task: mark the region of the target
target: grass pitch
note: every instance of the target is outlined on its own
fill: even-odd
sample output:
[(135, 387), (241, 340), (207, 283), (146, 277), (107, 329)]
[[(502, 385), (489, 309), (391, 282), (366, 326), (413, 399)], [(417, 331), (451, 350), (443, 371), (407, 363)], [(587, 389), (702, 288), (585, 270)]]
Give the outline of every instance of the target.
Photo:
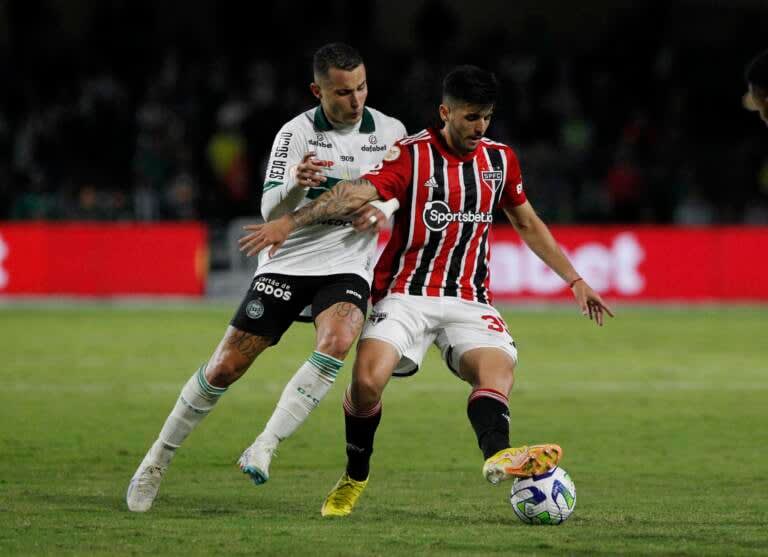
[(765, 337), (768, 309), (625, 309), (602, 330), (592, 326), (570, 308), (538, 311), (518, 309), (503, 312), (520, 350), (521, 361), (510, 403), (514, 443), (558, 442), (566, 451), (562, 465), (574, 478), (579, 496), (575, 513), (560, 527), (528, 526), (517, 521), (507, 501), (509, 485), (493, 488), (481, 478), (482, 460), (465, 413), (468, 388), (445, 369), (434, 350), (417, 376), (389, 383), (368, 488), (349, 519), (321, 519), (320, 503), (341, 472), (345, 461), (341, 397), (351, 370), (351, 355), (332, 391), (301, 430), (281, 447), (267, 485), (255, 488), (237, 469), (234, 461), (264, 425), (286, 381), (312, 350), (312, 326), (296, 324), (279, 346), (266, 352), (192, 435), (169, 470), (154, 508), (147, 514), (130, 514), (123, 503), (126, 484), (171, 408), (182, 385), (216, 345), (235, 306), (180, 309), (87, 307), (0, 309), (0, 554), (138, 554), (361, 555), (618, 554), (742, 555), (768, 552), (768, 402), (768, 362)]

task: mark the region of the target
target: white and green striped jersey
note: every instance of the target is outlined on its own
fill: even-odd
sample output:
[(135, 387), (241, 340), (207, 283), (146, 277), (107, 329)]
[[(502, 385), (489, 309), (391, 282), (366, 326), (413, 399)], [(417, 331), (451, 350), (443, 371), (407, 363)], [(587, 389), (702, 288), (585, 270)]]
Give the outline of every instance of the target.
[[(299, 115), (284, 125), (276, 136), (267, 168), (261, 207), (264, 219), (268, 221), (300, 208), (342, 180), (357, 178), (379, 163), (395, 142), (406, 135), (406, 129), (400, 121), (371, 108), (365, 108), (360, 122), (348, 128), (333, 128), (320, 106)], [(271, 273), (312, 276), (345, 273), (358, 274), (370, 283), (375, 257), (377, 233), (358, 234), (351, 225), (351, 218), (331, 220), (294, 230), (272, 259), (268, 257), (266, 248), (259, 255), (259, 264), (256, 274)], [(324, 172), (327, 180), (321, 187), (302, 188), (295, 183), (294, 169), (308, 151), (315, 151), (317, 159), (332, 161), (333, 165)]]

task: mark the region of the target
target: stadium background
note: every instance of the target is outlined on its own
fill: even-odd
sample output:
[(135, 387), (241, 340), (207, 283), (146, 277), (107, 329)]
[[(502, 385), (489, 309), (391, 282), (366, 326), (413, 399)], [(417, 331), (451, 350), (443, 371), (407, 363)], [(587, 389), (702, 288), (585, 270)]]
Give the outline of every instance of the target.
[[(744, 64), (767, 45), (768, 5), (762, 0), (611, 1), (597, 0), (283, 2), (0, 0), (0, 355), (0, 554), (273, 554), (398, 555), (605, 554), (755, 555), (768, 548), (766, 361), (763, 335), (768, 297), (768, 129), (741, 106)], [(566, 450), (564, 465), (576, 482), (579, 500), (574, 516), (560, 529), (523, 528), (506, 503), (507, 491), (484, 486), (476, 444), (464, 414), (468, 387), (452, 378), (433, 350), (415, 378), (388, 387), (370, 488), (349, 522), (323, 522), (317, 509), (343, 466), (343, 424), (338, 403), (351, 371), (351, 354), (332, 393), (300, 431), (282, 446), (267, 487), (253, 489), (236, 469), (234, 460), (264, 424), (286, 382), (312, 346), (312, 326), (293, 326), (278, 348), (267, 351), (188, 441), (168, 474), (153, 512), (140, 516), (125, 511), (124, 494), (128, 480), (190, 374), (210, 355), (254, 267), (235, 250), (241, 224), (257, 216), (264, 165), (272, 139), (282, 123), (315, 103), (308, 91), (312, 50), (331, 40), (345, 40), (361, 49), (368, 67), (370, 105), (402, 119), (411, 132), (430, 122), (435, 112), (441, 74), (455, 63), (474, 63), (496, 71), (505, 92), (488, 135), (519, 150), (528, 194), (582, 271), (619, 313), (602, 330), (583, 322), (564, 287), (501, 225), (494, 238), (494, 286), (503, 301), (560, 300), (558, 305), (501, 305), (522, 354), (510, 411), (515, 442), (558, 441)]]
[[(467, 11), (462, 2), (432, 1), (401, 3), (331, 1), (318, 9), (310, 4), (231, 5), (208, 2), (182, 3), (37, 1), (0, 3), (0, 35), (3, 89), (0, 110), (0, 219), (3, 223), (5, 268), (0, 293), (118, 294), (153, 293), (236, 295), (241, 278), (252, 268), (233, 250), (240, 224), (258, 215), (264, 167), (274, 134), (284, 122), (315, 103), (308, 91), (312, 51), (329, 40), (345, 40), (360, 48), (369, 68), (370, 104), (401, 119), (413, 133), (435, 120), (441, 75), (453, 64), (471, 62), (496, 71), (504, 90), (489, 136), (514, 146), (519, 152), (530, 199), (549, 224), (714, 226), (730, 225), (758, 227), (768, 225), (768, 157), (764, 127), (741, 107), (744, 63), (764, 46), (761, 32), (768, 21), (768, 7), (760, 1), (589, 2), (484, 2)], [(194, 286), (167, 289), (167, 285), (115, 285), (112, 290), (62, 287), (67, 278), (40, 277), (52, 264), (46, 232), (32, 243), (29, 228), (8, 231), (8, 222), (55, 222), (146, 223), (188, 221), (203, 223), (203, 247), (185, 255), (186, 266), (168, 265)], [(594, 274), (609, 266), (614, 274), (658, 274), (668, 267), (655, 263), (653, 253), (665, 250), (664, 240), (634, 238), (635, 248), (616, 248), (618, 230), (594, 234), (587, 251), (605, 251), (583, 271), (607, 293), (639, 299), (658, 299), (675, 280), (625, 291)], [(128, 251), (121, 266), (94, 256), (110, 250), (69, 240), (70, 256), (95, 273), (101, 267), (116, 275), (168, 257), (168, 252), (142, 248), (132, 262)], [(759, 275), (738, 273), (715, 286), (720, 268), (706, 270), (708, 288), (669, 293), (673, 299), (764, 298), (768, 295), (759, 284), (729, 295), (729, 286), (755, 282)], [(714, 251), (729, 253), (728, 246), (738, 246), (737, 259), (765, 245), (765, 235), (756, 229)], [(686, 251), (705, 252), (711, 236), (679, 240), (673, 231), (670, 244)], [(499, 288), (503, 299), (550, 296), (525, 285)], [(562, 244), (575, 250), (586, 246), (567, 231), (560, 233)], [(47, 253), (32, 264), (18, 261), (23, 252)], [(617, 262), (635, 258), (638, 265), (617, 270)], [(88, 235), (76, 230), (73, 237), (85, 242)]]

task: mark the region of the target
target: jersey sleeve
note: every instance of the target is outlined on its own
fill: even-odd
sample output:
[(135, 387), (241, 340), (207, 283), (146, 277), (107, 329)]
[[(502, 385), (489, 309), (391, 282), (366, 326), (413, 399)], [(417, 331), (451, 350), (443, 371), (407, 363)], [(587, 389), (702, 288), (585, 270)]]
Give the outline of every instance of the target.
[(506, 180), (499, 204), (499, 208), (511, 208), (521, 205), (527, 201), (527, 198), (523, 186), (523, 182), (519, 162), (514, 152), (511, 148), (507, 147), (502, 150), (502, 155), (506, 158), (507, 164)]
[(261, 205), (263, 220), (268, 221), (293, 211), (306, 193), (296, 182), (294, 172), (296, 167), (301, 161), (305, 153), (307, 143), (303, 133), (299, 126), (290, 121), (282, 127), (276, 136), (271, 149), (264, 182)]
[(404, 146), (398, 140), (385, 155), (381, 162), (361, 177), (370, 182), (377, 190), (381, 198), (387, 201), (394, 198), (403, 201), (407, 190), (412, 178), (413, 166), (410, 146)]

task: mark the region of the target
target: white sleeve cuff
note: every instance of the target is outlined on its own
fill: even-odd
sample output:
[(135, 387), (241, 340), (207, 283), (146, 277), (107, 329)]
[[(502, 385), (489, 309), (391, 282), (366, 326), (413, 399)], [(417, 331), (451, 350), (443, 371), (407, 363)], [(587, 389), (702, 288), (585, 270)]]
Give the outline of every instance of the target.
[(391, 218), (392, 214), (400, 207), (399, 202), (395, 197), (385, 202), (378, 200), (371, 201), (370, 204), (377, 208), (383, 212), (387, 219)]

